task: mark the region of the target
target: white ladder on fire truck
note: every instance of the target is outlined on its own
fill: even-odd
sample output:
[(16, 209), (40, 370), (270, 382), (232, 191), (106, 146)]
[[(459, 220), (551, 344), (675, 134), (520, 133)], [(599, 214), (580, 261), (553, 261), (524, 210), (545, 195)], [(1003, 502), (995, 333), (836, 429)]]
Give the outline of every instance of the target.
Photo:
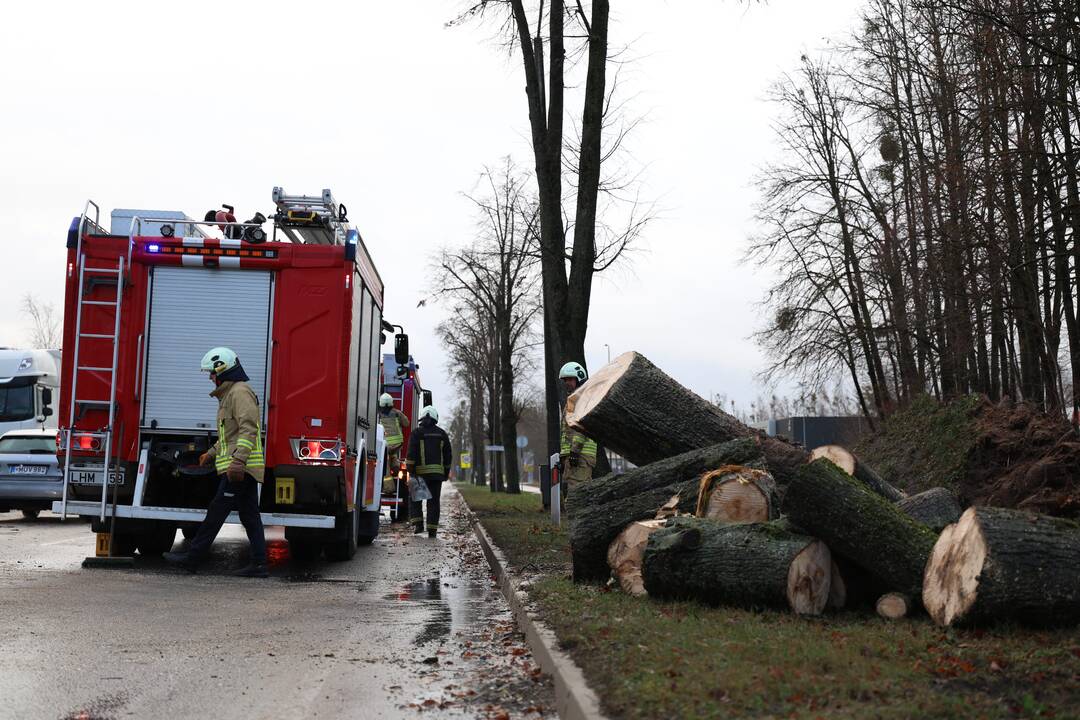
[[(63, 492), (61, 507), (61, 517), (66, 520), (66, 514), (70, 474), (72, 442), (72, 430), (77, 418), (76, 412), (82, 407), (108, 407), (108, 424), (100, 430), (79, 435), (98, 439), (104, 447), (100, 517), (103, 523), (106, 517), (107, 494), (109, 483), (109, 468), (114, 441), (114, 430), (116, 419), (116, 400), (120, 323), (124, 285), (125, 255), (119, 255), (115, 267), (88, 266), (82, 248), (83, 236), (88, 220), (88, 211), (92, 205), (95, 211), (94, 226), (98, 227), (99, 207), (89, 199), (79, 222), (76, 257), (79, 275), (75, 314), (76, 325), (70, 391), (71, 402), (69, 420), (66, 435)], [(110, 380), (109, 400), (78, 399), (78, 379), (80, 371), (108, 373)], [(113, 308), (113, 333), (82, 333), (83, 310), (85, 306), (99, 306)], [(80, 352), (83, 339), (93, 341), (110, 341), (112, 345), (112, 362), (110, 367), (82, 365)], [(84, 300), (86, 275), (115, 276), (116, 293), (114, 300)]]

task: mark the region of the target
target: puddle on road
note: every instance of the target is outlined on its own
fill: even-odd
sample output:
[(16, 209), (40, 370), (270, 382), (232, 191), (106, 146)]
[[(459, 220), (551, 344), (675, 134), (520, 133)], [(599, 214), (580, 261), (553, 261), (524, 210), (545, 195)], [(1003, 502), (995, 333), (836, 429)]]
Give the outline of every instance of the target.
[(413, 645), (422, 646), (432, 642), (442, 642), (449, 638), (451, 634), (477, 628), (488, 621), (494, 612), (491, 600), (493, 593), (490, 583), (479, 583), (460, 576), (442, 573), (438, 576), (405, 585), (398, 592), (385, 595), (386, 599), (428, 606), (432, 609), (431, 614), (413, 641)]

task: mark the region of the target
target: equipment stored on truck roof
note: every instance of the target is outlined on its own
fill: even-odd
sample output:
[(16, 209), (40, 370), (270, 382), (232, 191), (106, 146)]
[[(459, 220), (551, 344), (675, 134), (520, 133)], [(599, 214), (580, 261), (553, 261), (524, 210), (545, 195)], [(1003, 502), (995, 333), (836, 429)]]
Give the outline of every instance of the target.
[(216, 404), (198, 367), (206, 347), (229, 346), (241, 357), (260, 406), (266, 474), (259, 503), (264, 525), (283, 525), (295, 556), (311, 556), (325, 549), (330, 558), (347, 559), (378, 533), (383, 437), (375, 415), (379, 389), (384, 287), (366, 246), (328, 190), (319, 197), (291, 196), (276, 187), (272, 197), (278, 209), (268, 238), (261, 213), (245, 223), (232, 221), (232, 207), (197, 221), (177, 212), (121, 211), (127, 230), (119, 233), (115, 213), (111, 233), (100, 226), (98, 206), (91, 201), (69, 228), (60, 413), (59, 452), (65, 471), (63, 499), (53, 505), (55, 512), (93, 516), (92, 529), (102, 533), (107, 517), (115, 515), (114, 554), (158, 554), (171, 548), (178, 527), (190, 534), (202, 519), (218, 485), (216, 477), (193, 469), (193, 461), (216, 440)]

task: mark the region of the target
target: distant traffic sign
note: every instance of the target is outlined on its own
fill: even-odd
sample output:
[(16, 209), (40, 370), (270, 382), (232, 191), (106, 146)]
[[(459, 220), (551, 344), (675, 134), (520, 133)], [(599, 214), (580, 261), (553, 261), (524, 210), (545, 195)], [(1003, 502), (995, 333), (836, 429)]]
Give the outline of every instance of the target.
[(528, 446), (528, 440), (527, 436), (519, 435), (516, 440), (516, 444), (518, 448), (523, 449)]

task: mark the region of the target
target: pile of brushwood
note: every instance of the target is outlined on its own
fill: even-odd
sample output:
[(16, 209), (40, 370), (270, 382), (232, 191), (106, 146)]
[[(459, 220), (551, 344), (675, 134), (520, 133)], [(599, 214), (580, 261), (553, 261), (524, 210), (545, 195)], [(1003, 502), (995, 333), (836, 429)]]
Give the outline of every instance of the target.
[(909, 495), (843, 447), (825, 446), (810, 452), (752, 429), (679, 384), (638, 353), (628, 352), (609, 363), (568, 399), (568, 422), (639, 467), (578, 485), (567, 499), (574, 578), (580, 581), (616, 581), (629, 593), (742, 606), (787, 608), (799, 614), (817, 615), (829, 608), (873, 606), (881, 617), (895, 618), (924, 611), (939, 625), (983, 623), (1008, 618), (1036, 624), (1062, 624), (1080, 621), (1080, 524), (1019, 509), (974, 506), (964, 510), (953, 491), (940, 487)]

